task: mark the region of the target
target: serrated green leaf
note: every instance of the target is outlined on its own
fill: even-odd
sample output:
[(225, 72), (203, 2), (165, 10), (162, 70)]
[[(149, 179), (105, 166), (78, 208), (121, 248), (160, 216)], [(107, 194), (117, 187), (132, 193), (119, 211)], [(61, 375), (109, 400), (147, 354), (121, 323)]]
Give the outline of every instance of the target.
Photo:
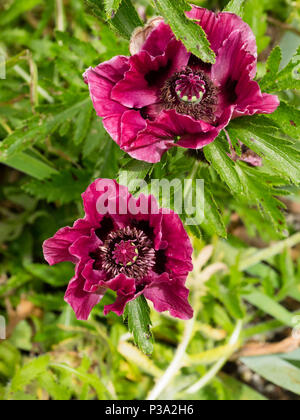
[(50, 365), (52, 366), (51, 367), (62, 371), (69, 375), (73, 375), (83, 382), (88, 384), (94, 388), (97, 394), (98, 399), (100, 400), (107, 399), (107, 396), (111, 397), (110, 393), (97, 375), (92, 373), (87, 373), (81, 372), (77, 369), (75, 369), (65, 364), (61, 363), (54, 363)]
[(109, 21), (114, 28), (126, 39), (130, 39), (133, 32), (137, 27), (143, 26), (143, 23), (140, 18), (135, 8), (130, 0), (123, 0), (119, 7), (117, 12), (113, 18)]
[(235, 193), (240, 193), (242, 190), (242, 186), (239, 178), (235, 168), (235, 164), (229, 156), (225, 146), (224, 146), (221, 138), (219, 137), (213, 142), (204, 148), (205, 157), (213, 166), (216, 170), (223, 181), (226, 182), (230, 189)]
[(260, 84), (261, 89), (264, 91), (267, 89), (268, 85), (273, 83), (277, 75), (282, 58), (282, 52), (280, 46), (276, 46), (271, 52), (269, 57), (268, 58), (266, 66), (266, 72), (265, 76), (261, 79)]
[(50, 360), (50, 355), (45, 355), (32, 360), (17, 371), (10, 383), (6, 392), (9, 398), (10, 393), (14, 393), (18, 391), (23, 391), (25, 386), (29, 384), (45, 371), (45, 370), (49, 364)]
[(231, 0), (227, 5), (224, 10), (226, 12), (230, 12), (240, 16), (243, 17), (244, 7), (245, 0)]
[(78, 116), (78, 118), (76, 122), (76, 126), (73, 140), (75, 145), (78, 145), (82, 143), (86, 137), (88, 132), (90, 128), (93, 110), (93, 108), (92, 103), (90, 103), (85, 106), (81, 111)]
[(296, 139), (300, 139), (300, 111), (294, 107), (283, 101), (281, 101), (280, 106), (273, 114), (268, 115), (268, 118), (275, 122), (282, 131), (292, 138)]
[(87, 172), (71, 168), (71, 170), (66, 170), (52, 176), (51, 179), (42, 181), (33, 180), (23, 185), (22, 189), (31, 195), (39, 199), (45, 199), (48, 203), (58, 201), (63, 204), (69, 203), (69, 202), (80, 199), (82, 192), (86, 189), (89, 184), (92, 176)]
[(153, 339), (152, 334), (150, 328), (151, 324), (150, 315), (150, 310), (146, 300), (143, 295), (138, 297), (138, 298), (128, 303), (126, 307), (126, 314), (128, 318), (128, 327), (130, 332), (132, 332), (136, 344), (146, 355), (151, 355), (153, 351)]
[(0, 158), (2, 162), (11, 157), (23, 151), (36, 143), (45, 139), (50, 134), (54, 132), (63, 124), (67, 121), (71, 121), (80, 113), (83, 108), (90, 105), (90, 98), (85, 96), (79, 96), (79, 102), (73, 103), (42, 107), (39, 108), (48, 114), (46, 115), (36, 116), (25, 122), (23, 126), (15, 131), (0, 143)]
[(259, 118), (245, 118), (237, 120), (230, 126), (228, 130), (230, 137), (237, 138), (244, 144), (263, 158), (264, 162), (268, 163), (269, 166), (274, 169), (275, 173), (280, 175), (287, 180), (292, 182), (297, 185), (300, 180), (300, 152), (293, 147), (288, 140), (280, 137), (280, 131), (276, 132), (274, 129), (272, 134), (269, 127), (264, 126), (264, 120)]
[[(271, 93), (291, 89), (300, 89), (300, 46), (296, 53), (292, 58), (288, 65), (280, 71), (272, 74), (272, 77), (268, 77), (262, 81), (262, 86), (263, 90)], [(272, 57), (272, 61), (275, 59)], [(278, 55), (278, 52), (275, 53)], [(278, 56), (277, 59), (278, 62)]]
[(187, 49), (189, 51), (206, 63), (215, 63), (215, 54), (211, 49), (205, 33), (201, 26), (196, 24), (190, 19), (186, 18), (185, 12), (190, 11), (192, 7), (184, 0), (154, 0), (159, 12), (164, 18), (166, 22), (170, 25), (177, 38), (181, 40)]
[(104, 0), (105, 9), (108, 20), (109, 19), (115, 18), (114, 17), (117, 12), (122, 1), (123, 0)]
[(204, 220), (201, 226), (207, 231), (212, 234), (216, 233), (219, 237), (220, 236), (226, 239), (227, 235), (226, 229), (219, 210), (211, 192), (208, 186), (206, 185), (204, 186), (205, 204), (205, 209)]
[[(286, 228), (286, 222), (283, 214), (284, 204), (275, 197), (280, 195), (280, 191), (272, 187), (272, 179), (268, 177), (268, 175), (258, 171), (257, 168), (252, 168), (241, 162), (237, 162), (237, 170), (243, 186), (245, 196), (247, 197), (247, 202), (253, 206), (256, 205), (261, 212), (270, 219), (278, 232), (283, 232)], [(239, 198), (243, 201), (243, 195)]]
[(55, 400), (62, 401), (69, 400), (71, 397), (71, 390), (63, 385), (59, 384), (52, 372), (48, 371), (45, 371), (38, 379), (38, 381), (41, 387), (46, 390), (47, 393)]
[(128, 185), (131, 193), (135, 193), (140, 187), (140, 181), (144, 180), (150, 171), (153, 165), (146, 162), (139, 161), (135, 160), (132, 160), (122, 168), (119, 173), (119, 178), (118, 176), (119, 182), (123, 185)]

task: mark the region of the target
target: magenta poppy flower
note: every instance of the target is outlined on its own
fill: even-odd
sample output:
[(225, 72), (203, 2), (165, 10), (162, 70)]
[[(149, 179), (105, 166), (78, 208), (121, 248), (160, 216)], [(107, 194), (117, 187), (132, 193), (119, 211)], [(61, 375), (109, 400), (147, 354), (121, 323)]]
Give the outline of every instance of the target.
[(187, 15), (203, 28), (216, 55), (216, 61), (214, 65), (206, 64), (186, 50), (185, 46), (175, 37), (170, 28), (162, 19), (156, 18), (148, 27), (134, 35), (131, 49), (132, 57), (119, 56), (86, 71), (84, 75), (85, 82), (89, 85), (90, 93), (96, 112), (103, 120), (104, 127), (121, 148), (134, 158), (153, 163), (159, 162), (164, 152), (175, 146), (193, 149), (200, 149), (212, 142), (229, 123), (231, 119), (245, 115), (274, 113), (279, 104), (277, 96), (261, 93), (258, 83), (253, 80), (256, 74), (257, 50), (255, 37), (249, 26), (237, 15), (225, 12), (216, 14), (203, 8), (194, 6)]
[(193, 311), (188, 302), (189, 291), (185, 286), (187, 275), (193, 268), (191, 257), (192, 247), (188, 236), (178, 215), (173, 212), (158, 208), (155, 197), (142, 195), (137, 199), (133, 198), (126, 188), (111, 180), (98, 180), (89, 186), (83, 197), (85, 217), (76, 221), (73, 227), (62, 228), (51, 238), (45, 241), (43, 247), (45, 258), (50, 265), (65, 261), (71, 261), (76, 265), (74, 278), (70, 282), (64, 299), (72, 306), (78, 319), (86, 320), (94, 306), (98, 304), (108, 289), (115, 291), (117, 296), (113, 304), (105, 306), (104, 313), (112, 311), (119, 315), (123, 314), (126, 303), (142, 294), (153, 303), (155, 309), (160, 312), (169, 311), (172, 316), (187, 320), (192, 317)]

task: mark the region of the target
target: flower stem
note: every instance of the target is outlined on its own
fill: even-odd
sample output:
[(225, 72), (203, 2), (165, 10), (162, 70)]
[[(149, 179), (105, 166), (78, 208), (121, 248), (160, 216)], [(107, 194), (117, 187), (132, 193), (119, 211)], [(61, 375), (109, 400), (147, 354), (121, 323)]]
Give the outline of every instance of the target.
[(155, 386), (149, 394), (146, 400), (156, 400), (161, 394), (181, 368), (182, 366), (182, 361), (186, 353), (187, 347), (192, 337), (193, 331), (194, 331), (195, 317), (192, 318), (192, 319), (186, 322), (183, 337), (181, 342), (176, 351), (174, 358), (162, 377), (158, 381)]

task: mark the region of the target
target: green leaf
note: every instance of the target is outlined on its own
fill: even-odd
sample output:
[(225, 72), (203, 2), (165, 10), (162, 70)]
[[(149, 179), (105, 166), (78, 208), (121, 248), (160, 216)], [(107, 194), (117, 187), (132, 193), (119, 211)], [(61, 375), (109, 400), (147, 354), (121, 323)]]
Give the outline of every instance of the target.
[(215, 54), (211, 49), (205, 33), (201, 26), (196, 24), (190, 19), (187, 18), (185, 12), (190, 11), (192, 7), (184, 0), (154, 0), (159, 12), (164, 18), (166, 22), (170, 25), (177, 38), (181, 40), (188, 50), (203, 61), (209, 63), (215, 63)]
[(219, 375), (226, 388), (229, 392), (230, 400), (237, 401), (235, 400), (244, 401), (265, 401), (268, 399), (253, 389), (232, 377), (222, 372)]
[(227, 235), (226, 229), (219, 210), (211, 192), (208, 186), (206, 184), (204, 188), (205, 200), (205, 210), (204, 221), (201, 225), (205, 230), (212, 234), (217, 233), (216, 234), (226, 239)]
[[(233, 192), (238, 193), (242, 192), (242, 186), (236, 170), (235, 168), (235, 164), (230, 157), (229, 157), (223, 142), (223, 136), (221, 139), (220, 135), (215, 141), (204, 148), (205, 157), (213, 166), (218, 173), (221, 178), (229, 187)], [(228, 145), (227, 139), (225, 140), (227, 144)]]
[[(278, 190), (272, 186), (272, 178), (258, 169), (249, 167), (243, 163), (238, 163), (237, 168), (244, 191), (244, 195), (246, 196), (248, 205), (256, 205), (260, 211), (270, 219), (278, 232), (283, 232), (286, 228), (286, 221), (282, 211), (285, 207), (283, 203), (276, 198), (276, 196), (280, 195), (280, 190)], [(244, 196), (240, 196), (239, 199), (244, 200)]]
[(85, 0), (86, 5), (87, 5), (89, 10), (98, 18), (103, 19), (105, 18), (104, 7), (103, 0)]
[(260, 357), (252, 357), (242, 358), (241, 361), (245, 364), (251, 369), (269, 381), (300, 396), (300, 369), (291, 363), (279, 356), (262, 356)]
[(76, 123), (75, 117), (81, 113), (82, 109), (90, 106), (90, 98), (85, 95), (79, 95), (79, 102), (72, 102), (64, 104), (42, 107), (39, 108), (40, 111), (44, 111), (46, 115), (35, 116), (29, 120), (24, 122), (23, 126), (15, 131), (0, 143), (0, 159), (3, 161), (14, 155), (23, 151), (36, 143), (45, 139), (49, 135), (56, 131), (59, 127), (67, 121), (75, 121)]
[(33, 180), (23, 185), (22, 189), (31, 195), (39, 199), (47, 200), (48, 203), (58, 201), (63, 204), (69, 203), (76, 200), (80, 199), (82, 193), (88, 186), (91, 180), (91, 176), (89, 172), (72, 168), (69, 170), (64, 170), (53, 176), (48, 180), (38, 181), (40, 180)]
[(111, 398), (111, 397), (110, 393), (97, 375), (93, 373), (87, 373), (81, 372), (77, 369), (75, 369), (65, 364), (59, 363), (54, 363), (50, 366), (56, 369), (60, 370), (70, 375), (74, 375), (75, 376), (84, 383), (86, 383), (93, 387), (95, 389), (97, 396), (99, 400), (107, 399), (107, 397)]
[(45, 355), (32, 360), (19, 369), (12, 379), (8, 387), (7, 391), (8, 395), (13, 392), (23, 391), (25, 386), (29, 384), (45, 371), (45, 370), (49, 364), (50, 360), (50, 355)]
[(57, 172), (55, 169), (38, 159), (24, 152), (13, 155), (12, 157), (4, 158), (0, 158), (0, 162), (17, 170), (35, 178), (41, 180), (48, 178), (52, 175), (56, 174)]
[(276, 70), (272, 71), (272, 75), (269, 76), (271, 77), (265, 76), (262, 80), (261, 86), (263, 90), (271, 93), (291, 89), (300, 89), (300, 46), (296, 53), (288, 64), (285, 68), (278, 72), (279, 51), (273, 52), (272, 51), (269, 64), (271, 70), (272, 64)]
[(65, 386), (60, 384), (57, 380), (52, 372), (48, 371), (45, 371), (38, 379), (38, 381), (41, 387), (46, 390), (47, 393), (55, 400), (61, 401), (68, 400), (71, 398), (71, 390)]
[(117, 12), (113, 18), (109, 21), (114, 28), (126, 39), (130, 39), (133, 32), (137, 27), (143, 26), (143, 23), (140, 18), (135, 8), (130, 0), (123, 0)]
[(243, 17), (244, 8), (244, 4), (245, 0), (231, 0), (227, 5), (224, 10), (224, 12), (230, 12), (240, 16)]
[(140, 181), (145, 179), (148, 174), (153, 166), (153, 165), (145, 162), (134, 160), (132, 160), (127, 164), (120, 170), (118, 179), (121, 184), (129, 187), (131, 193), (136, 193), (140, 186)]
[(7, 10), (1, 11), (1, 15), (0, 26), (2, 26), (6, 25), (10, 23), (16, 19), (21, 15), (23, 15), (28, 11), (32, 9), (36, 6), (42, 2), (42, 0), (28, 0), (25, 2), (22, 0), (15, 0)]
[(31, 274), (35, 277), (52, 286), (53, 287), (59, 287), (67, 285), (72, 277), (73, 273), (73, 266), (66, 263), (62, 263), (54, 267), (50, 267), (44, 264), (33, 263), (35, 264), (27, 264), (25, 268)]
[(114, 18), (115, 15), (118, 10), (122, 0), (104, 0), (105, 9), (107, 16), (107, 18), (111, 19)]
[(268, 296), (258, 291), (254, 291), (250, 293), (243, 296), (245, 300), (246, 300), (254, 306), (273, 317), (284, 325), (289, 326), (293, 328), (295, 326), (294, 321), (294, 314), (291, 313), (278, 303)]
[(280, 107), (273, 113), (267, 116), (271, 120), (275, 122), (280, 128), (285, 133), (292, 138), (296, 139), (300, 139), (300, 110), (299, 110), (283, 101), (281, 101)]
[(143, 295), (138, 297), (138, 298), (128, 303), (126, 307), (126, 315), (128, 318), (128, 327), (130, 332), (132, 332), (136, 344), (146, 355), (151, 355), (153, 351), (153, 339), (152, 334), (150, 328), (151, 324), (150, 315), (150, 310), (146, 300)]
[(276, 46), (271, 52), (266, 65), (266, 72), (265, 76), (261, 79), (260, 84), (260, 86), (263, 91), (267, 90), (268, 85), (273, 83), (276, 77), (279, 70), (279, 67), (282, 60), (282, 52), (280, 46)]
[(92, 101), (90, 104), (85, 106), (79, 114), (78, 117), (76, 124), (76, 127), (73, 139), (75, 145), (78, 145), (82, 143), (86, 137), (90, 128), (93, 110)]
[(250, 118), (242, 118), (233, 122), (228, 130), (230, 137), (237, 138), (244, 144), (263, 158), (266, 163), (274, 170), (276, 174), (279, 174), (287, 180), (292, 182), (296, 185), (298, 185), (300, 180), (300, 152), (294, 148), (292, 146), (289, 141), (280, 137), (280, 133), (279, 130), (273, 129), (270, 133), (270, 127), (264, 124), (264, 118), (256, 117)]

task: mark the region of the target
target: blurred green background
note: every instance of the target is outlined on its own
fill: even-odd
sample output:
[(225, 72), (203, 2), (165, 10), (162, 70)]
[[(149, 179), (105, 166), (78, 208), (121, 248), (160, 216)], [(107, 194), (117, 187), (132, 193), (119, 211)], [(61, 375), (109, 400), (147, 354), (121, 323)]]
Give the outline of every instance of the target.
[[(11, 159), (0, 155), (0, 201), (0, 314), (5, 318), (7, 339), (0, 341), (0, 400), (40, 400), (143, 399), (148, 398), (167, 399), (227, 400), (300, 399), (300, 337), (291, 340), (291, 332), (300, 330), (300, 270), (299, 255), (300, 197), (297, 189), (290, 189), (287, 203), (288, 239), (279, 240), (272, 227), (255, 209), (239, 207), (216, 182), (216, 193), (223, 203), (229, 236), (227, 241), (207, 232), (201, 239), (192, 236), (195, 250), (195, 270), (189, 281), (192, 302), (196, 313), (195, 320), (184, 322), (150, 311), (155, 341), (153, 354), (150, 358), (134, 346), (132, 337), (122, 319), (112, 314), (106, 317), (102, 315), (103, 305), (112, 302), (113, 295), (107, 295), (102, 303), (95, 308), (88, 323), (77, 321), (71, 309), (63, 301), (64, 291), (75, 269), (69, 263), (50, 268), (44, 263), (41, 246), (44, 240), (82, 215), (81, 194), (95, 177), (115, 178), (126, 157), (109, 137), (94, 113), (82, 75), (85, 69), (120, 54), (128, 55), (128, 40), (120, 37), (106, 21), (104, 16), (94, 15), (90, 8), (92, 1), (74, 0), (2, 0), (0, 7), (0, 54), (6, 58), (6, 80), (0, 80), (0, 141), (12, 134), (11, 141), (19, 152)], [(283, 52), (282, 66), (288, 63), (300, 44), (299, 2), (286, 0), (246, 0), (245, 19), (251, 26), (257, 38), (260, 56), (258, 76), (264, 74), (266, 59), (274, 45), (281, 44)], [(142, 20), (146, 20), (156, 13), (150, 1), (134, 1)], [(220, 11), (227, 1), (193, 1), (198, 4)], [(284, 94), (286, 99), (299, 108), (300, 96), (297, 91)], [(157, 175), (167, 164), (172, 174), (172, 164), (164, 162), (156, 167)], [(189, 171), (188, 163), (177, 168), (183, 175)]]

